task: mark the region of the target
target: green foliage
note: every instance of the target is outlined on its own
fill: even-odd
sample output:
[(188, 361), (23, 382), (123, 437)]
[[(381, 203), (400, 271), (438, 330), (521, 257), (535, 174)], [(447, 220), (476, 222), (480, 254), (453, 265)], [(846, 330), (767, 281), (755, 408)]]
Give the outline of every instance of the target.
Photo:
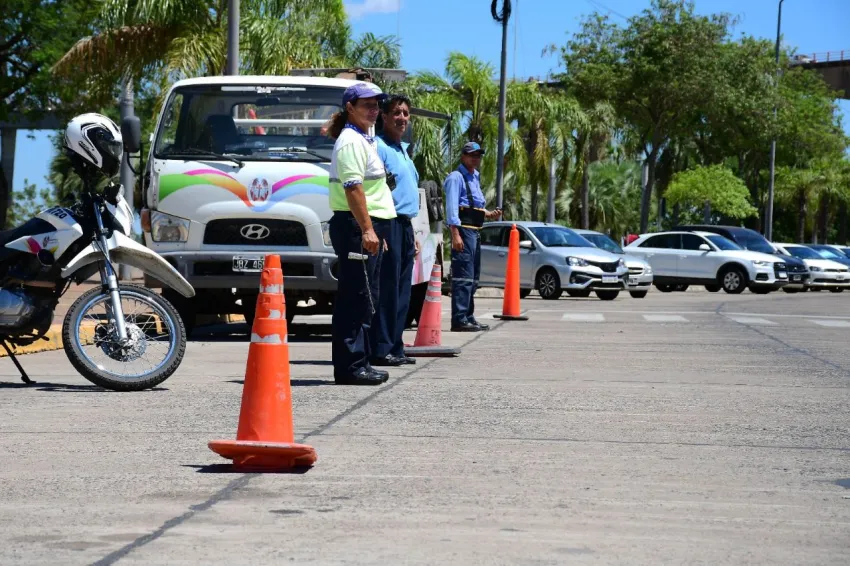
[(720, 165), (706, 166), (699, 166), (693, 169), (675, 174), (666, 193), (666, 198), (671, 205), (680, 204), (696, 206), (700, 206), (707, 201), (711, 204), (713, 211), (730, 218), (742, 219), (754, 215), (758, 211), (749, 203), (749, 192), (745, 184), (728, 169)]
[(5, 229), (10, 229), (20, 225), (27, 221), (36, 215), (42, 210), (56, 205), (57, 203), (52, 191), (44, 188), (40, 189), (34, 184), (25, 179), (24, 184), (24, 188), (15, 192), (15, 199), (7, 215)]

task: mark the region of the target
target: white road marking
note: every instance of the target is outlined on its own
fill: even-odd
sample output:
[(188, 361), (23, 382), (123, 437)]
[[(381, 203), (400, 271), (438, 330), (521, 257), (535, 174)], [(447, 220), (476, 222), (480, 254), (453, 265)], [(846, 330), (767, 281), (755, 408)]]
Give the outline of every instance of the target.
[(651, 322), (690, 322), (687, 318), (677, 315), (659, 314), (655, 314), (651, 315), (647, 314), (642, 316), (646, 321)]
[(594, 313), (565, 313), (561, 319), (565, 321), (580, 322), (603, 322), (606, 320), (602, 314)]
[(809, 319), (809, 321), (817, 325), (828, 327), (834, 327), (845, 328), (850, 327), (850, 321), (844, 320), (834, 320), (836, 319), (829, 320), (825, 320)]
[(776, 325), (776, 323), (767, 319), (759, 317), (753, 316), (729, 315), (726, 317), (738, 323), (744, 324), (757, 325)]

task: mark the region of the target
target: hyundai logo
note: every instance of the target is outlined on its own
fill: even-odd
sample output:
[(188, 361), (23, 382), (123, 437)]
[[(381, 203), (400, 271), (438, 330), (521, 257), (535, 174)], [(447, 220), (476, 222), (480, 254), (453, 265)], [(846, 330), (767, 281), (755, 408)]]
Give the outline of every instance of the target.
[(264, 225), (258, 224), (247, 224), (240, 229), (240, 233), (245, 239), (254, 240), (260, 240), (264, 239), (270, 235), (270, 229)]

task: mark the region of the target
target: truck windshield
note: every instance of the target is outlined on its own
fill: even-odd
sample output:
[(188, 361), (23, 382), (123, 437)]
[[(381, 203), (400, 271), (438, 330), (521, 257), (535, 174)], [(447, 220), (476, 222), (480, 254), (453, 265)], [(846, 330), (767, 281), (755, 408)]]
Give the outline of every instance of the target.
[(264, 85), (195, 85), (175, 89), (166, 104), (166, 109), (156, 137), (155, 154), (157, 158), (180, 157), (195, 159), (216, 159), (215, 155), (237, 157), (243, 161), (260, 160), (329, 162), (334, 142), (325, 135), (323, 126), (335, 112), (340, 111), (341, 89), (324, 87)]

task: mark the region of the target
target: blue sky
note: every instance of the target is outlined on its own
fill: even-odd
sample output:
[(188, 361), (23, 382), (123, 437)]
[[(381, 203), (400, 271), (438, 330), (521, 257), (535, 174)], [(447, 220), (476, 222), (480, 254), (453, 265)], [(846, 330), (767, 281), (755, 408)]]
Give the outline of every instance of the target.
[[(409, 71), (428, 69), (442, 70), (448, 52), (459, 51), (489, 61), (498, 70), (500, 51), (501, 31), (490, 15), (490, 0), (345, 0), (355, 34), (370, 32), (380, 35), (398, 34), (401, 38), (403, 67)], [(579, 26), (582, 16), (594, 11), (609, 12), (614, 20), (621, 22), (649, 6), (649, 0), (513, 0), (514, 12), (509, 33), (507, 72), (509, 76), (524, 79), (531, 76), (542, 77), (558, 69), (557, 57), (542, 57), (543, 48), (551, 44), (562, 45)], [(847, 35), (847, 24), (850, 20), (850, 0), (784, 0), (782, 24), (783, 43), (802, 53), (850, 50), (850, 39)], [(697, 0), (695, 4), (699, 13), (726, 12), (739, 18), (734, 32), (775, 39), (778, 0)], [(21, 189), (26, 179), (46, 187), (45, 175), (53, 152), (46, 132), (22, 132), (18, 133), (14, 188)], [(850, 133), (850, 101), (841, 101), (845, 130)]]

